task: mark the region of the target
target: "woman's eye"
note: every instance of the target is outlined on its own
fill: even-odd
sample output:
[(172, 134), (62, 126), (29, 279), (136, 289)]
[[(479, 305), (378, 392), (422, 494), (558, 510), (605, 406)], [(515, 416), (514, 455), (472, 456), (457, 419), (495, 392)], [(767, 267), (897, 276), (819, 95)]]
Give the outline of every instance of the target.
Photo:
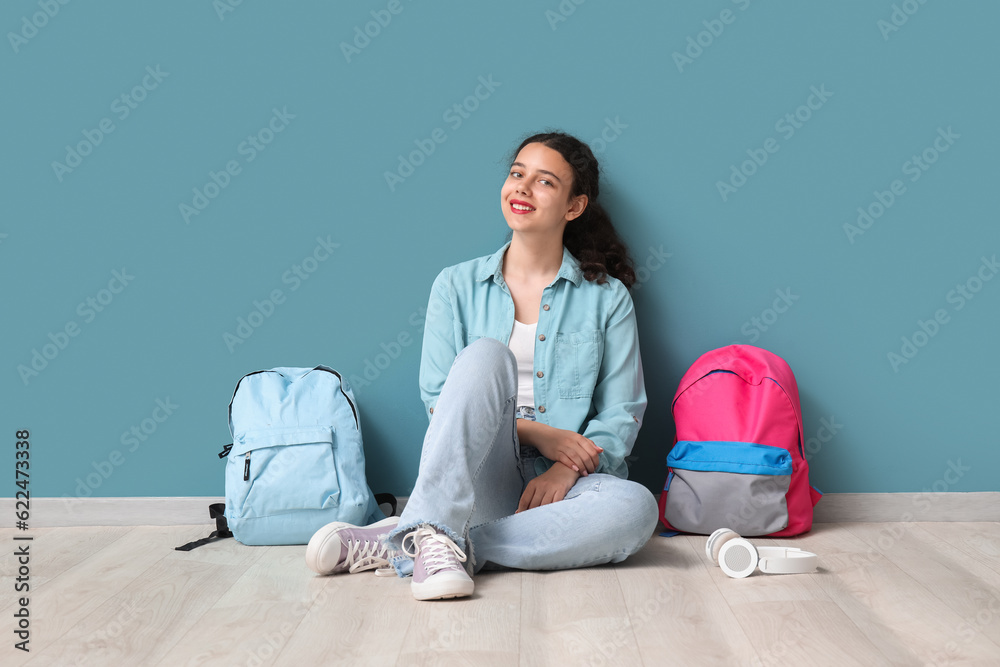
[(552, 185), (553, 184), (549, 181), (544, 179), (543, 178), (540, 182), (551, 187)]

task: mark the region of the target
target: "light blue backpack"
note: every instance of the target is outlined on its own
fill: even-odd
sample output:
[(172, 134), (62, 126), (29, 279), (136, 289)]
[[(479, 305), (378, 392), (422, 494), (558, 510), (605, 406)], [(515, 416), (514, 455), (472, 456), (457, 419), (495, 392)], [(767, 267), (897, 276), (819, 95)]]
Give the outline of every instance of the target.
[(226, 527), (238, 541), (247, 545), (279, 545), (306, 544), (318, 529), (334, 520), (362, 526), (385, 518), (378, 501), (395, 506), (395, 498), (382, 493), (377, 500), (367, 484), (359, 413), (350, 385), (334, 369), (320, 365), (314, 368), (281, 367), (249, 373), (238, 382), (229, 406), (229, 423), (233, 441), (219, 456), (227, 456), (224, 515), (220, 505), (210, 507), (211, 516), (217, 519), (218, 531), (209, 538), (186, 546), (191, 548), (226, 535)]

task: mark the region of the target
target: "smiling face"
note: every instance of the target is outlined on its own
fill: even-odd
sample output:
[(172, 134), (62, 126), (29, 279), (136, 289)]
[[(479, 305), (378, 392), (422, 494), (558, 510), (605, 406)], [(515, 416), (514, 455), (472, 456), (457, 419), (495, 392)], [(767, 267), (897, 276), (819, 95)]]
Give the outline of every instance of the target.
[(501, 189), (501, 206), (503, 214), (510, 228), (516, 232), (545, 232), (562, 235), (562, 231), (567, 223), (582, 214), (586, 207), (587, 198), (584, 194), (572, 198), (573, 172), (571, 167), (558, 151), (539, 143), (529, 143), (520, 150)]

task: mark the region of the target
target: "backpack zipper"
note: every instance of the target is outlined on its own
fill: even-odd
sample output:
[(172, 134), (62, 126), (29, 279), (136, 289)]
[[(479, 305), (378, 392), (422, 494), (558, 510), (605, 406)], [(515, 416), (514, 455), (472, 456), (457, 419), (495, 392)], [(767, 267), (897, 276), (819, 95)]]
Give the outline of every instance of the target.
[[(318, 366), (311, 370), (324, 370), (333, 373), (340, 381), (340, 389), (351, 408), (355, 421), (357, 430), (360, 430), (359, 420), (357, 410), (353, 402), (343, 388), (343, 378), (340, 373), (327, 367)], [(252, 375), (269, 372), (271, 370), (261, 370), (246, 374), (241, 378), (233, 392), (233, 396), (229, 404), (229, 419), (230, 429), (232, 433), (232, 403), (235, 398), (236, 394), (243, 379)]]
[(356, 423), (356, 427), (359, 431), (360, 429), (357, 411), (355, 405), (346, 392), (343, 387), (343, 378), (340, 373), (327, 367), (317, 367), (312, 370), (322, 370), (333, 373), (340, 381), (340, 390), (350, 406)]
[(251, 460), (250, 456), (252, 451), (247, 451), (245, 461), (244, 471), (244, 475), (243, 480), (245, 481), (249, 481), (250, 469)]

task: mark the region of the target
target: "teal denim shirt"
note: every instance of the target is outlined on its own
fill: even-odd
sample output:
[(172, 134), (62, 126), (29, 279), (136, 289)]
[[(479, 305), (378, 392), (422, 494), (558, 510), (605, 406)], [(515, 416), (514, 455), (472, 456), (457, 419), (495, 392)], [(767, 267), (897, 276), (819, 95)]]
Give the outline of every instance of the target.
[[(555, 279), (542, 293), (534, 350), (534, 392), (536, 420), (554, 427), (581, 433), (603, 449), (597, 471), (627, 479), (626, 457), (632, 449), (647, 403), (643, 380), (636, 323), (632, 299), (622, 283), (609, 275), (604, 285), (585, 280), (578, 261), (564, 248), (562, 265)], [(502, 260), (509, 243), (493, 254), (445, 268), (434, 280), (427, 309), (419, 375), (420, 392), (430, 417), (453, 361), (460, 350), (478, 338), (489, 337), (508, 345), (514, 319), (514, 303), (502, 274)], [(550, 460), (538, 456), (535, 469), (539, 474), (552, 465)]]

